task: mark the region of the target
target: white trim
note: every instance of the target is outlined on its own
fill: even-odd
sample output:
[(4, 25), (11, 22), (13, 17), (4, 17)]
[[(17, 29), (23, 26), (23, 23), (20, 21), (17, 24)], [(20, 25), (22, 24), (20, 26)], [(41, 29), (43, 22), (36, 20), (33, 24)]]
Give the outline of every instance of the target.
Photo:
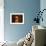
[(0, 10), (0, 42), (3, 42), (4, 40), (4, 9), (2, 7)]

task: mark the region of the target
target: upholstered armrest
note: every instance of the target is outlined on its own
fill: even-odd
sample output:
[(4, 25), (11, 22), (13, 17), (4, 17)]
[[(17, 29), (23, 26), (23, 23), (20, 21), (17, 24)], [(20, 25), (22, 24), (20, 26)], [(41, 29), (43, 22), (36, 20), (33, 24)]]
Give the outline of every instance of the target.
[(23, 46), (23, 45), (25, 38), (26, 37), (22, 38), (17, 42), (17, 46)]

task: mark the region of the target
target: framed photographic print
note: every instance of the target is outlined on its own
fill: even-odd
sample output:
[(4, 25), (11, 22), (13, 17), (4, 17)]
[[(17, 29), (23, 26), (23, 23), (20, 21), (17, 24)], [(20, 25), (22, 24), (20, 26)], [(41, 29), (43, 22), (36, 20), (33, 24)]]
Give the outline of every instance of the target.
[(10, 24), (24, 24), (24, 13), (10, 13)]

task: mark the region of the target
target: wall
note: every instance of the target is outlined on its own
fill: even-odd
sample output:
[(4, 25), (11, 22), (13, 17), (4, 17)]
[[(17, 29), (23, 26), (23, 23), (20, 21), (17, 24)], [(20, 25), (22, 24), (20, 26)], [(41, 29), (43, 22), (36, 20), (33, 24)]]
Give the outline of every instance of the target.
[[(43, 17), (43, 21), (44, 22), (40, 21), (40, 25), (44, 26), (45, 28), (46, 26), (46, 11), (44, 11), (42, 17)], [(40, 0), (40, 10), (46, 9), (46, 0)], [(45, 39), (45, 43), (46, 45), (46, 41)]]
[[(42, 18), (43, 16), (43, 21), (44, 22), (40, 21), (40, 25), (45, 26), (46, 28), (46, 10), (43, 12)], [(46, 0), (41, 0), (40, 3), (40, 7), (41, 11), (44, 9), (46, 9), (46, 4)]]
[[(40, 0), (4, 0), (4, 30), (5, 40), (10, 41), (17, 41), (21, 38), (24, 37), (31, 29), (33, 24), (34, 25), (37, 23), (33, 22), (34, 17), (38, 16), (36, 14), (34, 14), (40, 10)], [(10, 24), (10, 13), (12, 13), (12, 12), (16, 13), (19, 12), (20, 14), (20, 12), (24, 13), (24, 24), (19, 25), (15, 24), (15, 25)]]

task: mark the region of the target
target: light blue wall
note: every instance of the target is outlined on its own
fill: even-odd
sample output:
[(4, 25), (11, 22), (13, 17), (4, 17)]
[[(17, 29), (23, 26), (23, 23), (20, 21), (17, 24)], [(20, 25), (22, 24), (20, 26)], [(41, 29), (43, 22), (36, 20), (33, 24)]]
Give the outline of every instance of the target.
[[(43, 12), (42, 18), (43, 16), (43, 21), (44, 22), (40, 21), (40, 25), (45, 26), (46, 28), (46, 10)], [(40, 10), (43, 11), (41, 10), (46, 9), (46, 4), (46, 0), (41, 0), (40, 3)]]
[[(35, 22), (33, 22), (34, 17), (38, 16), (36, 14), (37, 10), (38, 12), (40, 8), (40, 0), (4, 0), (4, 7), (5, 5), (4, 10), (4, 29), (5, 33), (4, 31), (5, 36), (5, 40), (12, 41), (17, 41), (21, 38), (25, 36), (31, 29), (32, 25), (35, 25)], [(13, 13), (11, 12), (16, 12), (14, 13), (20, 12), (24, 13), (24, 24), (18, 25), (14, 24), (16, 25), (11, 25), (10, 22), (10, 13)]]

